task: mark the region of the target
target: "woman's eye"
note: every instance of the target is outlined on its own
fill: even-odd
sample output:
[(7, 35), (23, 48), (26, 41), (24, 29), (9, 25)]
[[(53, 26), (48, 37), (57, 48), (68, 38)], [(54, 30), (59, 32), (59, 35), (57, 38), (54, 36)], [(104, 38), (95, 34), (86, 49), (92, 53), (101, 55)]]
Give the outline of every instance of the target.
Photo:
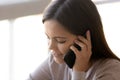
[(55, 40), (59, 43), (65, 43), (67, 41), (65, 40)]
[(65, 43), (65, 41), (57, 41), (60, 43)]

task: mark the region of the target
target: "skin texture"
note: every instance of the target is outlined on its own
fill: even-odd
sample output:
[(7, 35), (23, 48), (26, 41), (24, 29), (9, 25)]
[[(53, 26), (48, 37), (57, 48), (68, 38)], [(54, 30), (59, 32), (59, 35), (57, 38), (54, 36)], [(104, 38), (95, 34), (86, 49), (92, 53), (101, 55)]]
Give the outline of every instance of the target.
[[(45, 30), (45, 32), (48, 38), (48, 43), (49, 49), (52, 53), (54, 59), (56, 63), (60, 64), (64, 63), (64, 62), (63, 58), (65, 54), (66, 54), (69, 49), (73, 50), (76, 56), (75, 66), (74, 64), (73, 69), (75, 71), (85, 71), (90, 67), (91, 63), (89, 61), (92, 53), (91, 48), (92, 48), (91, 44), (90, 33), (89, 29), (86, 33), (86, 38), (83, 37), (79, 35), (80, 36), (77, 36), (73, 34), (72, 34), (65, 29), (64, 30), (64, 26), (60, 24), (60, 23), (55, 20), (51, 20), (53, 19), (49, 20), (48, 20), (44, 22)], [(77, 50), (78, 49), (71, 45), (74, 43), (75, 43), (80, 46), (81, 46), (81, 51)]]

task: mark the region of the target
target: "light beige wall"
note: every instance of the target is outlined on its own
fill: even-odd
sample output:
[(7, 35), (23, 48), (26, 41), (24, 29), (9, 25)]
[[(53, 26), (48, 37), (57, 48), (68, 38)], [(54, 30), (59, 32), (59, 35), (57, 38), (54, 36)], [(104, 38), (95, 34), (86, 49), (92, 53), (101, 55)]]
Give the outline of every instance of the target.
[(43, 12), (44, 8), (48, 5), (51, 0), (32, 0), (34, 1), (30, 0), (32, 1), (27, 2), (29, 1), (18, 3), (5, 4), (7, 5), (3, 4), (5, 5), (0, 5), (0, 20), (7, 19), (11, 19), (23, 16), (35, 14), (39, 14)]

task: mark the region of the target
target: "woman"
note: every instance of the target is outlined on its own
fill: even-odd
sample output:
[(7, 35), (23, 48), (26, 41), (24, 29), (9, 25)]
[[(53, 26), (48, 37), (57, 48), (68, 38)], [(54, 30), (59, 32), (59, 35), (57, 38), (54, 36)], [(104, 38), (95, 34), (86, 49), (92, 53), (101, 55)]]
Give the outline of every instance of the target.
[[(32, 80), (119, 80), (120, 78), (119, 73), (120, 75), (120, 61), (118, 57), (114, 55), (114, 54), (110, 49), (106, 42), (100, 17), (95, 5), (94, 4), (91, 0), (55, 0), (50, 3), (50, 4), (45, 11), (43, 17), (43, 23), (45, 27), (45, 33), (49, 39), (48, 44), (50, 52), (50, 56), (36, 71), (31, 74), (29, 79)], [(71, 59), (65, 58), (65, 56), (70, 50), (74, 52), (75, 57), (75, 61), (71, 60)], [(67, 59), (69, 62), (73, 62), (73, 66), (72, 64), (71, 68), (65, 60)], [(80, 48), (80, 50), (74, 46), (74, 44), (78, 45)]]

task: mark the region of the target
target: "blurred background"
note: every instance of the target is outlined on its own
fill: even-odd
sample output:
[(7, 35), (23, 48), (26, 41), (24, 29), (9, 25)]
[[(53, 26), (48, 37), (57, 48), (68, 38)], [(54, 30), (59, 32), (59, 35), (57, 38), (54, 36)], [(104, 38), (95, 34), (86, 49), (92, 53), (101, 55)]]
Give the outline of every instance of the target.
[[(45, 37), (43, 25), (41, 20), (42, 18), (42, 13), (45, 8), (49, 3), (52, 0), (0, 0), (0, 76), (0, 80), (25, 80), (29, 74), (30, 73), (37, 67), (46, 59), (48, 55), (47, 42), (46, 35)], [(110, 47), (115, 54), (120, 57), (120, 51), (119, 47), (120, 43), (120, 36), (119, 38), (120, 33), (119, 29), (120, 25), (120, 0), (93, 0), (93, 1), (97, 7), (99, 12), (100, 13), (104, 28), (105, 36)]]

